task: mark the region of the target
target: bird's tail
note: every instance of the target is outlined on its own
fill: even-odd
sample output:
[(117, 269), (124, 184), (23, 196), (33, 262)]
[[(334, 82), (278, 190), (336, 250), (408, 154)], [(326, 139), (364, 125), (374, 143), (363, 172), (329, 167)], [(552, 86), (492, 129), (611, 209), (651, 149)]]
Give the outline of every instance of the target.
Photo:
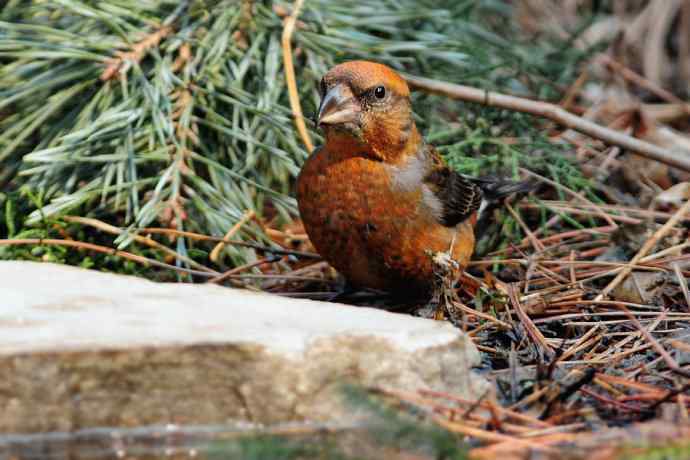
[(495, 208), (506, 198), (511, 195), (528, 193), (536, 188), (537, 184), (531, 181), (514, 181), (492, 176), (484, 176), (476, 178), (472, 177), (468, 178), (481, 189), (483, 194), (483, 198), (479, 210), (479, 218)]
[(499, 201), (514, 193), (526, 193), (535, 189), (537, 184), (531, 181), (514, 181), (492, 176), (483, 176), (485, 177), (470, 178), (482, 191), (486, 200), (491, 201)]

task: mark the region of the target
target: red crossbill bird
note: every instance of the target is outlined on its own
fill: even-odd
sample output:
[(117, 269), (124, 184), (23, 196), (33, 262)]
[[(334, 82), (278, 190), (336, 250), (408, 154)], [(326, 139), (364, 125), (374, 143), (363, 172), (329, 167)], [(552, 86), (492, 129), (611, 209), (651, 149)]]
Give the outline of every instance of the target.
[(385, 65), (363, 61), (352, 61), (335, 66), (321, 79), (320, 88), (322, 98), (316, 122), (325, 132), (325, 143), (306, 160), (297, 181), (297, 198), (300, 212), (307, 234), (320, 255), (356, 286), (373, 288), (400, 294), (429, 292), (435, 278), (431, 254), (445, 252), (461, 267), (465, 267), (473, 252), (475, 242), (474, 225), (486, 195), (497, 197), (520, 190), (519, 183), (473, 179), (460, 174), (448, 167), (433, 146), (426, 143), (416, 126), (413, 116), (408, 85), (400, 75)]

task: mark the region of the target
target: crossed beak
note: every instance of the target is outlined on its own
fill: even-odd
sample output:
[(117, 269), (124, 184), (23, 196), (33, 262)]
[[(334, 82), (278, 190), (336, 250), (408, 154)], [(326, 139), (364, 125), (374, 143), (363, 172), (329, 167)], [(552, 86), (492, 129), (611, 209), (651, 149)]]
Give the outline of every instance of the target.
[(329, 90), (322, 100), (319, 109), (317, 121), (317, 125), (336, 125), (356, 122), (361, 110), (350, 88), (347, 85), (339, 84)]

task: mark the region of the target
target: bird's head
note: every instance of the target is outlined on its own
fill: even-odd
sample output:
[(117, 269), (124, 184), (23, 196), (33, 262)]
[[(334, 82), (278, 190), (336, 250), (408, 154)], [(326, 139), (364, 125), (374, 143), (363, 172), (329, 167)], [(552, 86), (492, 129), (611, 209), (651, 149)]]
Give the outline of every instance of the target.
[(394, 161), (416, 146), (420, 139), (413, 119), (408, 87), (404, 79), (392, 69), (384, 65), (366, 61), (350, 61), (333, 67), (321, 80), (320, 89), (322, 98), (318, 113), (317, 124), (325, 130), (327, 142), (345, 143), (344, 150), (353, 151), (382, 161)]

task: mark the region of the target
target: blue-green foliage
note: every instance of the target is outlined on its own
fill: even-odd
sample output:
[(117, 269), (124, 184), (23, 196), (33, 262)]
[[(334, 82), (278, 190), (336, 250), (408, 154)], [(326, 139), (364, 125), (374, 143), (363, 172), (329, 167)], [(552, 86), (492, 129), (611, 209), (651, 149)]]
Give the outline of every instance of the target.
[[(284, 13), (292, 3), (242, 0), (157, 0), (146, 2), (130, 0), (66, 0), (14, 1), (0, 9), (0, 190), (30, 190), (42, 199), (14, 214), (14, 229), (42, 226), (41, 221), (69, 212), (95, 216), (132, 230), (154, 224), (222, 236), (249, 208), (261, 215), (295, 216), (296, 206), (291, 194), (292, 182), (307, 154), (294, 128), (285, 87), (280, 44)], [(381, 0), (377, 2), (310, 0), (301, 13), (293, 41), (300, 96), (306, 116), (312, 115), (318, 103), (317, 81), (336, 62), (356, 58), (376, 60), (409, 72), (528, 96), (552, 99), (574, 78), (582, 54), (558, 40), (518, 41), (509, 1), (446, 1)], [(472, 173), (487, 167), (514, 170), (517, 164), (528, 164), (536, 143), (543, 143), (542, 150), (559, 151), (540, 136), (535, 136), (535, 120), (519, 115), (460, 104), (425, 95), (414, 96), (421, 129), (436, 141), (453, 166)], [(138, 60), (127, 54), (119, 63), (123, 78), (102, 79), (105, 68), (158, 33)], [(259, 225), (248, 223), (237, 237), (266, 240)], [(230, 259), (236, 263), (254, 258), (252, 250), (229, 247)], [(188, 256), (187, 240), (179, 239), (176, 250)], [(501, 136), (517, 136), (521, 143), (508, 146)], [(125, 236), (118, 239), (119, 248), (127, 247), (132, 239)], [(487, 128), (503, 119), (500, 133)]]

